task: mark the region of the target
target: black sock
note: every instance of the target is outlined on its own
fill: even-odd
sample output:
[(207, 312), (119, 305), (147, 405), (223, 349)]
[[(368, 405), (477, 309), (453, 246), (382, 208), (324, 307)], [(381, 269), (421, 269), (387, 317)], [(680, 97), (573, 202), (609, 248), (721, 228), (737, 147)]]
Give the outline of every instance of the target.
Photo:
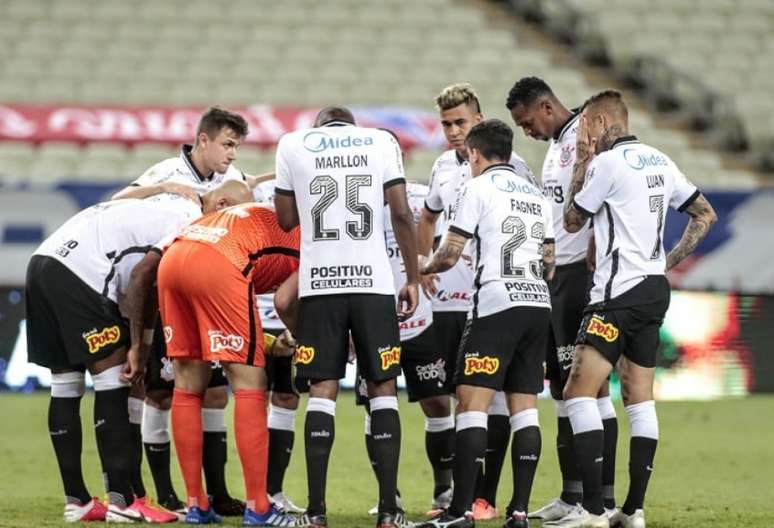
[(377, 482), (379, 482), (379, 478), (378, 469), (377, 463), (374, 457), (374, 443), (373, 438), (371, 434), (365, 434), (365, 443), (368, 456), (371, 467), (376, 478)]
[(475, 480), (470, 477), (476, 474), (485, 457), (487, 442), (487, 430), (483, 427), (470, 427), (456, 432), (455, 455), (453, 474), (455, 487), (452, 502), (448, 512), (455, 517), (460, 517), (470, 510), (474, 498), (475, 488)]
[(269, 452), (267, 486), (267, 491), (271, 496), (282, 491), (284, 478), (286, 470), (289, 464), (294, 442), (294, 431), (269, 428)]
[(132, 490), (130, 480), (132, 457), (128, 411), (128, 405), (129, 387), (95, 392), (94, 412), (95, 436), (102, 467), (105, 485), (110, 503), (121, 507), (125, 507), (133, 502)]
[(540, 428), (536, 426), (527, 426), (513, 433), (513, 443), (511, 449), (511, 456), (513, 472), (513, 495), (507, 510), (507, 516), (514, 511), (528, 512), (528, 505), (536, 470), (541, 453), (542, 443)]
[(164, 443), (144, 443), (145, 455), (149, 465), (158, 498), (160, 502), (166, 501), (171, 497), (178, 499), (171, 481), (170, 468), (170, 460), (171, 442)]
[(82, 505), (87, 503), (91, 500), (91, 496), (87, 489), (83, 478), (81, 462), (82, 444), (82, 432), (80, 416), (80, 405), (81, 397), (64, 398), (56, 397), (51, 397), (49, 404), (48, 417), (48, 425), (51, 439), (59, 467), (67, 502), (80, 501)]
[(327, 471), (330, 454), (335, 434), (335, 424), (333, 415), (322, 411), (311, 411), (307, 408), (305, 423), (305, 449), (309, 494), (307, 512), (311, 515), (322, 514), (326, 512), (325, 498), (327, 477)]
[(434, 483), (434, 488), (433, 497), (436, 497), (447, 490), (451, 488), (453, 460), (454, 456), (455, 431), (453, 427), (442, 431), (425, 433), (425, 445), (427, 455), (433, 469)]
[(576, 458), (582, 476), (583, 488), (583, 507), (592, 514), (599, 515), (604, 512), (601, 492), (604, 432), (600, 428), (573, 435), (573, 442)]
[(147, 493), (142, 478), (142, 453), (143, 449), (142, 445), (141, 424), (130, 423), (131, 453), (131, 468), (130, 479), (134, 495), (139, 498), (145, 497)]
[(203, 467), (206, 484), (206, 488), (208, 495), (212, 496), (215, 502), (223, 501), (229, 499), (229, 495), (226, 484), (225, 473), (225, 468), (227, 460), (227, 435), (226, 431), (204, 431), (203, 436)]
[(604, 438), (602, 486), (603, 501), (605, 509), (613, 509), (616, 505), (614, 491), (616, 460), (616, 453), (618, 433), (618, 424), (616, 416), (603, 420)]
[(648, 483), (653, 467), (653, 463), (658, 441), (655, 439), (643, 437), (632, 437), (630, 441), (630, 458), (629, 467), (630, 485), (626, 500), (622, 508), (623, 513), (630, 515), (634, 513), (636, 509), (641, 509), (643, 506)]
[(371, 437), (373, 444), (373, 459), (377, 469), (376, 473), (379, 484), (379, 512), (395, 513), (397, 509), (396, 499), (397, 489), (397, 479), (401, 439), (401, 428), (398, 410), (389, 407), (371, 411)]
[(511, 437), (509, 417), (501, 415), (490, 415), (488, 418), (487, 445), (484, 467), (482, 497), (488, 501), (492, 506), (495, 506), (497, 489), (509, 442)]
[(569, 504), (576, 504), (581, 502), (583, 497), (581, 476), (579, 472), (573, 449), (573, 435), (569, 417), (558, 417), (557, 422), (557, 434), (556, 443), (558, 459), (563, 482), (563, 487), (560, 499)]

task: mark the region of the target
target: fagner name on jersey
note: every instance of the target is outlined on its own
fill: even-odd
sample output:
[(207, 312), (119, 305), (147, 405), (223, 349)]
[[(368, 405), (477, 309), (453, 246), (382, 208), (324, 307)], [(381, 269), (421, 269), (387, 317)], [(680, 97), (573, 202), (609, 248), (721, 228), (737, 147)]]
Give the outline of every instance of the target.
[(369, 265), (344, 265), (340, 266), (334, 266), (312, 267), (310, 271), (311, 284), (311, 288), (317, 290), (326, 289), (349, 288), (358, 288), (371, 287), (373, 284), (373, 268)]
[(332, 156), (315, 158), (315, 169), (353, 168), (364, 167), (368, 165), (368, 160), (367, 155), (334, 155)]
[(510, 202), (512, 211), (517, 211), (521, 213), (529, 214), (537, 216), (542, 216), (542, 209), (540, 204), (532, 202), (521, 201), (519, 200), (511, 199)]

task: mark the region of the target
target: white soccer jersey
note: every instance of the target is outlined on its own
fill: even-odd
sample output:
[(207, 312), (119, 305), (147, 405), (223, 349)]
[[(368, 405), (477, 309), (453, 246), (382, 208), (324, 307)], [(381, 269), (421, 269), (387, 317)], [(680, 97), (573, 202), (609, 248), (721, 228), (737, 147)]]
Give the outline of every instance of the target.
[(88, 285), (102, 295), (116, 302), (121, 301), (126, 292), (132, 270), (137, 263), (148, 251), (174, 236), (184, 227), (202, 215), (201, 207), (190, 200), (173, 194), (162, 193), (142, 200), (132, 199), (116, 200), (97, 204), (82, 211), (69, 220), (42, 243), (35, 253), (57, 259)]
[(564, 229), (563, 220), (563, 214), (565, 199), (568, 195), (576, 156), (575, 152), (580, 114), (575, 113), (551, 140), (544, 161), (542, 171), (542, 183), (543, 191), (552, 208), (555, 238), (556, 264), (561, 265), (571, 264), (583, 260), (585, 257), (592, 231), (590, 226), (585, 226), (579, 231), (575, 233), (569, 233)]
[(180, 156), (166, 159), (150, 167), (137, 179), (130, 185), (137, 186), (146, 186), (159, 184), (167, 181), (189, 185), (197, 192), (203, 193), (208, 191), (228, 180), (245, 181), (244, 174), (232, 164), (225, 173), (213, 173), (212, 177), (207, 179), (200, 174), (190, 159), (191, 145), (182, 145)]
[(385, 131), (335, 122), (323, 127), (294, 131), (283, 136), (278, 145), (276, 157), (276, 193), (295, 196), (300, 219), (301, 237), (300, 281), (299, 292), (300, 297), (331, 294), (369, 293), (394, 295), (394, 288), (384, 238), (384, 219), (385, 187), (405, 183), (400, 147), (395, 139)]
[[(274, 293), (255, 295), (263, 329), (277, 330), (281, 330), (285, 328), (284, 324), (277, 313), (274, 304)], [(256, 202), (274, 204), (274, 192), (276, 180), (268, 180), (256, 186), (253, 190), (253, 195)]]
[[(384, 211), (385, 239), (396, 292), (406, 283), (406, 276), (404, 264), (401, 252), (392, 228), (389, 206), (385, 206)], [(418, 305), (414, 314), (410, 319), (400, 322), (400, 341), (406, 341), (418, 336), (432, 324), (432, 308), (431, 301), (420, 291)], [(415, 223), (418, 223), (427, 193), (428, 187), (420, 184), (408, 183), (407, 188), (408, 202), (413, 214)]]
[(449, 226), (449, 231), (474, 239), (476, 256), (473, 303), (470, 314), (474, 318), (486, 316), (517, 306), (551, 307), (548, 287), (543, 278), (543, 243), (553, 242), (553, 225), (551, 208), (539, 187), (520, 176), (511, 165), (497, 164), (486, 169), (480, 176), (469, 181), (461, 189), (456, 213)]
[(592, 303), (607, 301), (626, 292), (650, 275), (665, 275), (665, 259), (663, 239), (667, 205), (682, 211), (700, 195), (698, 189), (687, 180), (670, 158), (655, 148), (641, 143), (632, 135), (617, 140), (611, 149), (596, 156), (588, 166), (583, 189), (575, 195), (575, 207), (593, 216), (596, 251), (596, 267), (591, 298)]
[[(428, 194), (424, 206), (433, 213), (442, 213), (442, 219), (439, 219), (439, 232), (444, 233), (453, 218), (458, 194), (464, 183), (471, 179), (470, 163), (452, 149), (445, 152), (435, 161), (431, 174)], [(468, 311), (471, 305), (474, 272), (471, 263), (472, 256), (466, 248), (464, 256), (452, 269), (440, 274), (437, 284), (437, 293), (433, 297), (433, 311), (445, 312)], [(533, 174), (524, 160), (513, 152), (509, 164), (513, 166), (520, 175), (536, 184)]]

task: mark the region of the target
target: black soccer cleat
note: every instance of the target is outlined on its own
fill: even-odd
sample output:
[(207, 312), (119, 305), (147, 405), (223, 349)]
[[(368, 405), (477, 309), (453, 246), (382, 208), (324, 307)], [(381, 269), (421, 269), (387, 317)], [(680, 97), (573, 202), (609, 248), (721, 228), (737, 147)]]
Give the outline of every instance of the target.
[(417, 525), (417, 528), (475, 528), (475, 522), (471, 512), (466, 512), (465, 515), (458, 517), (453, 516), (446, 511), (443, 511), (431, 519)]
[(234, 517), (243, 516), (245, 511), (245, 503), (237, 499), (226, 496), (228, 497), (215, 499), (211, 500), (211, 507), (218, 515), (226, 517)]
[(380, 512), (377, 517), (376, 528), (407, 528), (412, 527), (415, 525), (408, 521), (403, 510), (399, 509), (395, 514), (384, 512)]
[(507, 518), (502, 528), (529, 528), (529, 524), (526, 512), (524, 512), (513, 511)]
[(325, 514), (318, 514), (312, 515), (305, 513), (297, 518), (295, 526), (301, 528), (328, 528), (327, 518)]

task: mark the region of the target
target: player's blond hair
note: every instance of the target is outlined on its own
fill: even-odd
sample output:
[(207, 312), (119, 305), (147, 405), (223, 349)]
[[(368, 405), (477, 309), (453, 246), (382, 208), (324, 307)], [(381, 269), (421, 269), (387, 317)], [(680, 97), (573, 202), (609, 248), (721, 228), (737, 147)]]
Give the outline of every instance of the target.
[(480, 112), (480, 105), (478, 97), (472, 85), (468, 83), (455, 83), (444, 88), (436, 98), (436, 108), (441, 111), (451, 109), (463, 104), (472, 105), (476, 112)]

